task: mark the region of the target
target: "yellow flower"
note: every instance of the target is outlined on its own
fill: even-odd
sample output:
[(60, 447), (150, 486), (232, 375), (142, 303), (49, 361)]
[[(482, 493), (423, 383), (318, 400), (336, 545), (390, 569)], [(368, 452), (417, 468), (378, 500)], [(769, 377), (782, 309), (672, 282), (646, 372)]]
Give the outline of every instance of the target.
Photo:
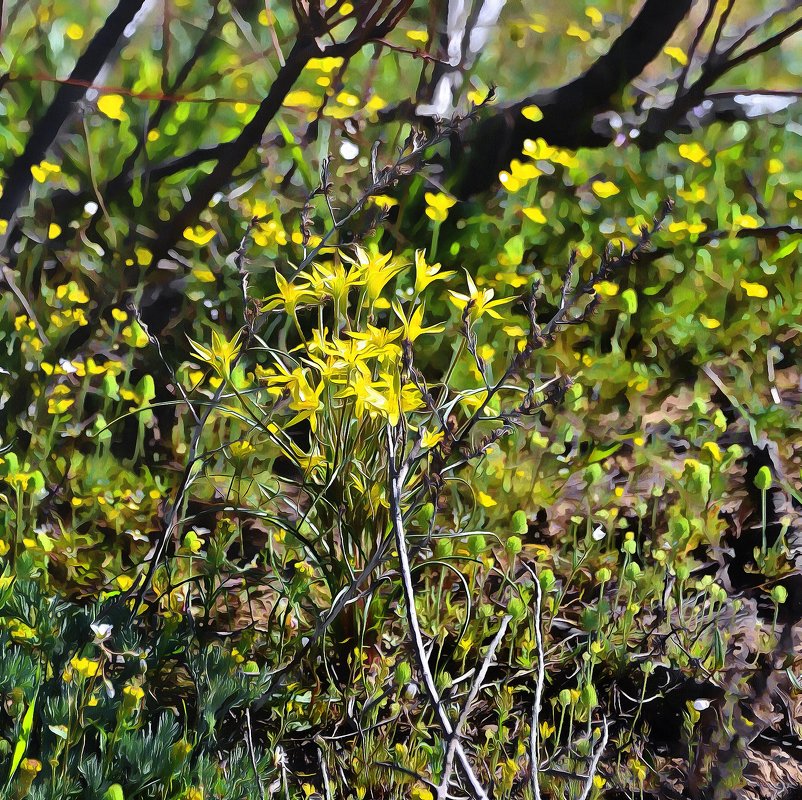
[[(261, 247), (266, 247), (272, 244), (283, 246), (287, 244), (288, 240), (286, 232), (281, 225), (279, 221), (273, 219), (259, 223), (253, 233), (253, 239), (256, 244)], [(262, 216), (265, 214), (257, 214), (255, 210), (253, 216)]]
[(598, 282), (593, 285), (594, 290), (599, 294), (606, 297), (612, 297), (618, 294), (620, 288), (616, 284), (606, 280)]
[(616, 184), (611, 181), (603, 181), (597, 180), (592, 182), (591, 187), (592, 191), (601, 199), (606, 199), (619, 193), (621, 191)]
[(73, 671), (84, 678), (91, 678), (97, 676), (100, 671), (100, 662), (83, 657), (74, 656), (70, 661), (70, 665)]
[(477, 491), (477, 499), (480, 505), (485, 508), (489, 508), (493, 506), (497, 505), (497, 501), (489, 495), (481, 491)]
[(411, 40), (418, 43), (425, 44), (428, 42), (429, 38), (427, 31), (421, 30), (408, 30), (405, 35)]
[(435, 431), (430, 432), (424, 428), (421, 428), (420, 435), (420, 444), (423, 449), (430, 449), (438, 444), (444, 438), (444, 434), (443, 430), (435, 432)]
[(434, 800), (433, 793), (427, 788), (423, 786), (418, 785), (413, 787), (410, 793), (412, 800)]
[(440, 263), (432, 264), (427, 264), (424, 250), (418, 249), (415, 253), (415, 293), (419, 295), (422, 292), (432, 283), (438, 280), (445, 280), (457, 273), (452, 270), (441, 272), (441, 267)]
[(720, 321), (714, 318), (710, 318), (703, 314), (700, 314), (699, 318), (702, 325), (706, 328), (711, 330), (720, 327), (721, 323)]
[(150, 265), (153, 259), (152, 253), (146, 247), (135, 247), (134, 252), (138, 266), (146, 266)]
[(705, 161), (708, 157), (708, 152), (697, 142), (690, 143), (682, 144), (678, 147), (679, 156), (694, 163), (700, 163)]
[(186, 239), (200, 246), (203, 246), (207, 244), (215, 237), (216, 233), (214, 230), (210, 230), (201, 225), (197, 225), (194, 227), (186, 227), (183, 234)]
[(768, 291), (767, 287), (759, 283), (748, 282), (745, 280), (741, 280), (740, 285), (749, 297), (758, 298), (766, 298), (768, 295)]
[(304, 90), (295, 90), (288, 93), (285, 98), (285, 105), (289, 107), (308, 108), (316, 106), (319, 102), (317, 97), (308, 91)]
[(494, 288), (479, 290), (470, 274), (466, 272), (469, 294), (459, 293), (449, 290), (449, 294), (452, 301), (458, 308), (465, 309), (470, 303), (470, 313), (473, 320), (478, 319), (485, 313), (496, 319), (502, 318), (494, 309), (513, 301), (513, 298), (494, 299)]
[(456, 204), (456, 199), (453, 198), (442, 192), (435, 193), (429, 192), (425, 192), (424, 197), (427, 204), (426, 213), (428, 217), (436, 222), (442, 222), (446, 220), (448, 215), (448, 210)]
[(591, 34), (587, 31), (574, 23), (570, 23), (566, 30), (566, 35), (577, 38), (582, 42), (586, 42), (590, 40)]
[(280, 273), (276, 272), (276, 283), (278, 290), (277, 294), (268, 297), (266, 303), (263, 307), (264, 312), (283, 307), (286, 313), (294, 317), (299, 305), (305, 305), (316, 301), (315, 295), (311, 290), (310, 285), (306, 283), (296, 283), (292, 281), (287, 281)]
[(407, 318), (400, 303), (393, 301), (392, 308), (403, 324), (403, 335), (405, 340), (413, 342), (418, 338), (423, 335), (439, 333), (445, 330), (445, 325), (441, 324), (425, 327), (423, 325), (424, 310), (425, 306), (422, 302), (412, 313), (409, 318)]
[(97, 104), (98, 110), (109, 118), (119, 121), (123, 121), (127, 119), (127, 115), (123, 109), (124, 99), (121, 95), (115, 94), (104, 94), (98, 99)]
[(365, 349), (363, 354), (365, 358), (374, 357), (380, 358), (387, 357), (397, 358), (401, 353), (400, 347), (393, 343), (402, 335), (402, 330), (398, 329), (394, 331), (374, 326), (368, 323), (366, 331), (350, 331), (346, 334), (354, 340), (365, 343)]
[(40, 183), (44, 183), (51, 174), (57, 174), (61, 172), (61, 166), (43, 160), (37, 165), (31, 166), (31, 172), (34, 179)]
[(760, 227), (760, 222), (753, 215), (747, 214), (735, 214), (733, 222), (736, 227), (744, 229), (755, 229)]
[(316, 431), (316, 415), (321, 406), (320, 396), (324, 387), (322, 379), (315, 387), (310, 383), (305, 371), (299, 367), (290, 372), (278, 361), (278, 367), (281, 373), (268, 377), (269, 386), (276, 387), (282, 387), (289, 392), (290, 398), (289, 409), (298, 413), (285, 425), (289, 427), (305, 419), (309, 420), (312, 431)]
[(597, 27), (601, 26), (604, 20), (604, 16), (601, 11), (597, 8), (593, 6), (586, 7), (585, 13), (593, 25)]
[(723, 457), (721, 450), (719, 446), (716, 442), (708, 441), (702, 444), (702, 449), (706, 450), (710, 453), (712, 458), (717, 462), (721, 462)]
[(376, 301), (389, 281), (404, 269), (404, 264), (394, 259), (392, 253), (381, 254), (381, 253), (370, 254), (360, 246), (355, 246), (356, 258), (352, 259), (344, 254), (340, 255), (344, 260), (356, 266), (364, 281), (365, 290), (368, 301), (372, 303)]
[(237, 332), (233, 339), (229, 341), (217, 331), (212, 330), (212, 343), (210, 349), (188, 337), (194, 355), (204, 362), (210, 365), (221, 378), (230, 377), (231, 367), (241, 348), (240, 337), (241, 331)]
[(50, 415), (57, 416), (66, 412), (75, 402), (73, 398), (63, 398), (59, 399), (51, 398), (48, 401), (48, 412)]
[(532, 221), (538, 224), (544, 224), (548, 221), (540, 208), (534, 207), (526, 207), (522, 209), (525, 216)]
[(144, 698), (145, 694), (144, 690), (139, 686), (135, 684), (128, 684), (122, 688), (122, 709), (124, 714), (128, 715), (135, 711), (139, 706)]
[(294, 566), (295, 571), (300, 575), (306, 577), (312, 577), (314, 574), (314, 569), (311, 564), (306, 561), (297, 561)]
[(256, 448), (248, 441), (237, 441), (232, 443), (229, 447), (232, 457), (237, 460), (243, 459), (255, 452)]
[(50, 223), (48, 227), (48, 239), (54, 239), (58, 237), (62, 232), (62, 227), (55, 223)]
[(370, 200), (381, 208), (386, 210), (395, 206), (398, 205), (398, 200), (388, 195), (372, 195)]
[(306, 65), (307, 69), (319, 71), (325, 73), (331, 73), (338, 69), (344, 62), (344, 57), (324, 57), (322, 58), (310, 58)]
[(351, 288), (362, 285), (364, 281), (364, 276), (359, 269), (348, 270), (340, 263), (335, 265), (330, 262), (324, 265), (313, 263), (313, 272), (310, 278), (311, 286), (317, 297), (330, 296), (338, 303), (346, 299)]
[(544, 116), (542, 111), (538, 105), (527, 105), (520, 110), (523, 116), (531, 121), (536, 122), (542, 120)]

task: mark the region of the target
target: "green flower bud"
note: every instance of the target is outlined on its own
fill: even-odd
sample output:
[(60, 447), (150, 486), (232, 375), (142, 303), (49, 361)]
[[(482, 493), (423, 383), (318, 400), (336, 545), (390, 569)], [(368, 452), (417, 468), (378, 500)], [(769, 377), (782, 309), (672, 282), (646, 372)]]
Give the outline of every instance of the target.
[(635, 554), (637, 547), (637, 543), (633, 540), (628, 540), (623, 543), (622, 549), (627, 553), (631, 555)]
[(125, 800), (123, 791), (122, 787), (118, 784), (113, 784), (108, 787), (103, 797), (103, 800)]
[(784, 603), (787, 599), (788, 593), (785, 587), (781, 585), (776, 585), (772, 590), (770, 594), (772, 599), (775, 603), (779, 605)]
[(520, 535), (526, 534), (528, 531), (528, 522), (526, 514), (523, 510), (516, 510), (512, 516), (511, 525), (512, 533)]
[(605, 567), (597, 570), (595, 577), (597, 582), (604, 583), (610, 580), (612, 576), (611, 570)]
[(513, 557), (522, 551), (522, 542), (519, 536), (510, 536), (507, 540), (505, 544), (505, 548), (508, 554)]
[(395, 672), (395, 681), (398, 686), (404, 686), (411, 680), (412, 674), (412, 670), (410, 665), (407, 661), (402, 661), (397, 665)]
[(758, 471), (755, 477), (754, 484), (759, 490), (764, 492), (771, 488), (772, 484), (772, 476), (768, 466), (762, 466)]
[(631, 581), (635, 581), (641, 574), (641, 570), (640, 566), (636, 563), (629, 563), (624, 572), (626, 578)]
[(687, 565), (681, 564), (683, 565), (678, 565), (675, 569), (676, 576), (679, 581), (683, 582), (689, 578), (690, 574), (690, 570)]
[(183, 547), (191, 552), (196, 554), (199, 553), (202, 548), (203, 543), (196, 531), (192, 530), (183, 537)]
[(597, 693), (594, 686), (591, 684), (586, 684), (581, 691), (581, 700), (583, 704), (587, 709), (591, 710), (598, 705), (598, 700)]
[(560, 705), (564, 708), (569, 707), (572, 703), (572, 695), (570, 689), (564, 689), (559, 692), (558, 698)]
[(627, 312), (630, 314), (636, 313), (638, 305), (638, 300), (637, 295), (633, 289), (629, 288), (622, 293), (621, 298), (625, 304)]

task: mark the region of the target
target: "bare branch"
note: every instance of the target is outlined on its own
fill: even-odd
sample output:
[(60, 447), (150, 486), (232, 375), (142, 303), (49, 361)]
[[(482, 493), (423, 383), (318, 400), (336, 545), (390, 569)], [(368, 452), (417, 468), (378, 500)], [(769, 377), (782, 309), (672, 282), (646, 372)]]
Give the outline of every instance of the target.
[(438, 800), (446, 800), (453, 770), (456, 751), (458, 743), (471, 708), (481, 688), (496, 651), (512, 618), (508, 615), (503, 617), (499, 629), (490, 644), (479, 671), (475, 677), (456, 724), (449, 740), (444, 763), (443, 776), (437, 792)]
[[(446, 734), (451, 736), (454, 729), (443, 707), (428, 660), (417, 615), (416, 605), (401, 505), (402, 488), (408, 472), (409, 462), (404, 460), (399, 467), (399, 458), (403, 459), (403, 450), (399, 449), (394, 428), (388, 424), (387, 433), (389, 472), (389, 495), (391, 523), (397, 549), (402, 582), (403, 593), (416, 661), (428, 697), (441, 727)], [(457, 756), (470, 786), (472, 795), (479, 800), (489, 800), (488, 795), (478, 780), (459, 740), (455, 739)]]
[(533, 578), (535, 589), (535, 630), (538, 666), (532, 705), (532, 715), (530, 735), (530, 763), (532, 787), (534, 800), (540, 800), (541, 796), (539, 781), (539, 724), (543, 689), (545, 681), (545, 655), (543, 643), (542, 622), (542, 589), (538, 575), (529, 565), (524, 562), (525, 568), (529, 571)]
[(21, 204), (25, 202), (33, 177), (30, 169), (41, 162), (56, 139), (62, 127), (72, 112), (75, 104), (87, 92), (82, 82), (93, 81), (109, 57), (126, 28), (142, 8), (144, 0), (120, 0), (77, 61), (69, 77), (74, 83), (61, 83), (53, 100), (40, 120), (36, 123), (21, 155), (17, 157), (8, 169), (4, 182), (4, 191), (0, 199), (0, 219), (9, 220), (9, 232), (12, 226), (11, 222)]
[(593, 754), (584, 786), (581, 794), (578, 800), (587, 800), (594, 787), (594, 779), (600, 759), (607, 745), (609, 733), (609, 724), (607, 719), (603, 717), (602, 724), (602, 734), (598, 746)]

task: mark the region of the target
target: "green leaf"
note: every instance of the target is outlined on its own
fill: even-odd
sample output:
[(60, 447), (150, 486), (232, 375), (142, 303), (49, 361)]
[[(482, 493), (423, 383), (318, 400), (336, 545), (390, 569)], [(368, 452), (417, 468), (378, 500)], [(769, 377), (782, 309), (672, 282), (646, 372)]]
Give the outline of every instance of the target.
[(20, 733), (14, 748), (9, 774), (9, 781), (11, 780), (19, 766), (24, 756), (33, 726), (36, 699), (35, 695), (27, 709), (21, 723)]
[(602, 446), (593, 448), (588, 458), (588, 464), (593, 464), (602, 461), (619, 450), (623, 444), (622, 442), (618, 442), (606, 447)]

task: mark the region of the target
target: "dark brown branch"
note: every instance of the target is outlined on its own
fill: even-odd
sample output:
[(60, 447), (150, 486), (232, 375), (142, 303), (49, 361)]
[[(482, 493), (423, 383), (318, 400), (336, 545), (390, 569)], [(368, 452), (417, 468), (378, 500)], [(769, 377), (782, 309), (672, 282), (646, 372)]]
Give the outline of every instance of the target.
[(675, 129), (688, 114), (705, 100), (709, 89), (728, 72), (756, 57), (766, 53), (777, 47), (789, 37), (802, 30), (802, 16), (776, 34), (736, 55), (735, 50), (761, 26), (756, 24), (732, 46), (722, 53), (711, 51), (702, 68), (701, 74), (697, 80), (683, 91), (679, 93), (668, 107), (657, 107), (650, 112), (640, 132), (639, 143), (642, 150), (654, 149), (664, 138), (667, 132)]
[(4, 180), (4, 191), (0, 201), (0, 219), (10, 220), (25, 201), (32, 181), (31, 168), (41, 162), (56, 139), (61, 128), (72, 112), (75, 103), (83, 97), (86, 90), (79, 82), (93, 81), (109, 57), (125, 29), (142, 7), (144, 0), (121, 0), (117, 6), (91, 41), (76, 63), (69, 79), (78, 83), (61, 83), (54, 99), (41, 118), (35, 125), (23, 152), (11, 165)]
[(217, 192), (230, 181), (235, 170), (259, 144), (268, 125), (279, 111), (286, 97), (310, 58), (324, 55), (341, 57), (347, 60), (369, 42), (388, 35), (410, 6), (412, 0), (381, 0), (377, 4), (360, 6), (362, 10), (367, 9), (368, 15), (347, 40), (322, 47), (318, 37), (312, 35), (320, 22), (317, 18), (305, 21), (291, 50), (264, 100), (253, 117), (236, 138), (218, 146), (213, 171), (192, 188), (190, 198), (159, 231), (156, 242), (151, 247), (156, 265), (178, 241), (184, 229), (195, 222), (198, 216), (207, 206)]
[[(591, 125), (596, 114), (614, 107), (614, 97), (626, 86), (658, 55), (692, 5), (692, 0), (646, 0), (638, 15), (604, 55), (579, 77), (559, 88), (538, 93), (497, 112), (477, 127), (469, 145), (457, 191), (460, 196), (469, 196), (487, 188), (495, 182), (499, 171), (521, 152), (525, 139), (542, 137), (552, 145), (572, 148), (602, 146), (609, 144), (609, 137), (595, 132)], [(536, 123), (521, 115), (522, 108), (533, 103), (539, 105), (544, 117)]]

